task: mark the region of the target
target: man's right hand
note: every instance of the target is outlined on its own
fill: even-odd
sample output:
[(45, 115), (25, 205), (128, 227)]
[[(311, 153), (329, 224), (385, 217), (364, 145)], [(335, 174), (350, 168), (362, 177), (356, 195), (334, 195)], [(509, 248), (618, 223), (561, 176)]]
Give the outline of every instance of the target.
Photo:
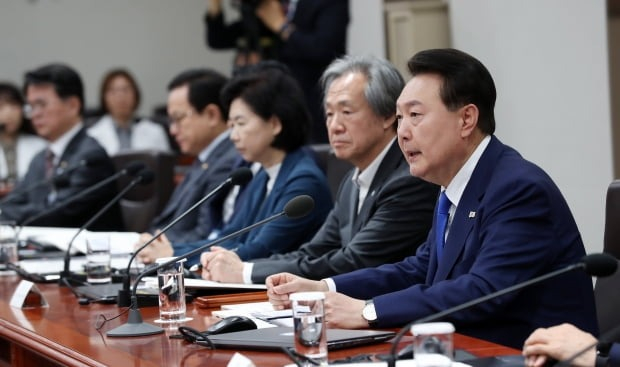
[(307, 279), (288, 273), (280, 273), (269, 276), (266, 280), (267, 292), (270, 302), (274, 307), (274, 309), (282, 309), (290, 307), (289, 294), (304, 291), (315, 291), (326, 292), (329, 290), (326, 283), (322, 281), (315, 281)]
[(202, 277), (204, 279), (227, 283), (243, 283), (243, 263), (239, 257), (232, 251), (227, 250), (220, 247), (215, 246), (209, 251), (201, 253)]
[[(566, 323), (548, 328), (539, 328), (532, 333), (525, 342), (523, 350), (523, 354), (526, 358), (526, 366), (531, 367), (542, 367), (549, 358), (553, 358), (560, 361), (570, 358), (576, 352), (596, 343), (596, 338), (590, 334), (581, 330), (570, 324)], [(594, 367), (596, 358), (596, 348), (592, 347), (571, 362), (571, 366), (582, 367)]]
[[(163, 234), (148, 246), (140, 251), (137, 256), (138, 260), (145, 264), (149, 264), (154, 263), (157, 258), (164, 257), (168, 257), (173, 256), (173, 250), (172, 245), (165, 235)], [(142, 246), (147, 242), (151, 240), (154, 236), (149, 233), (142, 233), (140, 236), (139, 242), (134, 245), (134, 250)]]

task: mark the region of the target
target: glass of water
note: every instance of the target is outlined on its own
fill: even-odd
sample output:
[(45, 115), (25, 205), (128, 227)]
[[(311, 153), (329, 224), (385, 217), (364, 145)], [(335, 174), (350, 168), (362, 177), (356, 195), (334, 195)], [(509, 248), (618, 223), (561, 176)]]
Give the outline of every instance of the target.
[(413, 345), (414, 353), (414, 359), (418, 367), (451, 367), (453, 356), (453, 336), (455, 329), (452, 323), (446, 322), (435, 322), (433, 323), (427, 323), (415, 324), (411, 327), (411, 331), (414, 337)]
[(93, 232), (86, 235), (86, 247), (87, 249), (85, 269), (88, 283), (97, 284), (107, 283), (111, 282), (111, 261), (109, 235), (102, 233), (97, 233)]
[[(158, 278), (159, 304), (160, 322), (178, 322), (186, 320), (186, 304), (184, 282), (183, 264), (187, 259), (182, 259), (178, 261), (159, 269), (157, 274)], [(156, 260), (158, 265), (163, 264), (175, 258), (160, 258)]]
[[(292, 303), (292, 307), (294, 322), (294, 328), (295, 350), (299, 353), (317, 362), (321, 365), (327, 365), (327, 338), (324, 314), (324, 302), (325, 294), (321, 292), (300, 292), (291, 294), (289, 298)], [(308, 366), (314, 366), (309, 362), (304, 362)]]
[(14, 272), (8, 269), (7, 263), (17, 264), (18, 259), (17, 242), (17, 235), (14, 222), (1, 221), (0, 224), (0, 275), (5, 274), (14, 274)]

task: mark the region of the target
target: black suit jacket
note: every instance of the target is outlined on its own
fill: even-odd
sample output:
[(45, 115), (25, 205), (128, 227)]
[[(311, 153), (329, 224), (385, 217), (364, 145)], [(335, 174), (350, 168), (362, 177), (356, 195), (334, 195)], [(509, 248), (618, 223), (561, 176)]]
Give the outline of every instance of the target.
[[(327, 133), (324, 123), (324, 116), (322, 109), (321, 92), (318, 81), (324, 70), (335, 58), (346, 54), (347, 28), (349, 21), (349, 0), (298, 0), (292, 22), (296, 28), (286, 42), (282, 42), (279, 36), (270, 31), (258, 20), (260, 37), (270, 38), (274, 47), (265, 57), (276, 59), (286, 64), (295, 78), (299, 81), (306, 98), (306, 102), (313, 117), (312, 138), (314, 142), (327, 142)], [(217, 17), (206, 17), (206, 39), (208, 46), (217, 49), (225, 49), (237, 47), (238, 40), (244, 36), (246, 32), (241, 21), (230, 24), (225, 24), (222, 14)]]
[[(180, 185), (176, 188), (163, 211), (153, 221), (151, 231), (165, 227), (223, 182), (230, 174), (239, 156), (233, 144), (229, 139), (225, 139), (216, 146), (208, 157), (206, 162), (201, 164), (197, 161)], [(210, 210), (210, 199), (169, 229), (165, 234), (172, 243), (192, 242), (207, 238), (213, 227), (221, 223), (221, 212)]]
[(418, 246), (424, 242), (432, 223), (433, 210), (439, 190), (438, 186), (426, 182), (410, 175), (408, 165), (404, 159), (396, 141), (395, 141), (384, 158), (374, 178), (360, 212), (356, 214), (356, 196), (351, 178), (353, 170), (346, 175), (341, 183), (335, 204), (321, 228), (311, 240), (296, 251), (253, 261), (252, 282), (262, 283), (267, 276), (280, 272), (288, 272), (312, 279), (319, 279), (367, 267), (372, 267), (401, 260), (405, 257), (414, 254)]
[[(91, 164), (82, 166), (70, 173), (68, 185), (57, 188), (55, 201), (48, 204), (48, 197), (52, 189), (52, 185), (43, 185), (32, 191), (25, 193), (20, 193), (24, 188), (45, 179), (45, 150), (38, 153), (32, 160), (25, 177), (14, 190), (7, 202), (0, 207), (0, 218), (14, 220), (19, 224), (49, 209), (49, 214), (29, 223), (34, 226), (79, 227), (88, 221), (116, 195), (116, 186), (114, 182), (70, 204), (55, 210), (51, 209), (88, 188), (111, 176), (115, 173), (114, 165), (104, 150), (97, 141), (87, 135), (84, 129), (81, 129), (68, 144), (60, 159), (58, 164), (54, 169), (54, 175), (62, 174), (66, 167), (76, 166), (87, 157)], [(119, 206), (114, 206), (98, 220), (88, 229), (97, 230), (123, 230)]]

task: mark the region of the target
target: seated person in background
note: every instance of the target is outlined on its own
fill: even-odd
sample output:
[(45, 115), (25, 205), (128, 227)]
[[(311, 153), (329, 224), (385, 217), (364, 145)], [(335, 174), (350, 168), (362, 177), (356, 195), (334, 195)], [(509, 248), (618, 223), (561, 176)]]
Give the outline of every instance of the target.
[[(82, 80), (75, 70), (64, 64), (48, 64), (27, 73), (25, 77), (26, 111), (38, 135), (47, 140), (50, 146), (35, 155), (23, 180), (15, 188), (10, 195), (10, 199), (0, 207), (0, 219), (15, 221), (19, 224), (60, 204), (114, 174), (116, 169), (105, 151), (93, 138), (89, 137), (83, 127), (82, 118), (84, 97)], [(44, 215), (28, 224), (39, 226), (80, 227), (116, 195), (115, 181), (111, 183), (75, 202)], [(123, 230), (120, 211), (116, 206), (109, 210), (88, 229), (96, 230)], [(50, 184), (40, 186), (33, 190), (25, 192), (24, 188), (54, 176), (62, 174), (67, 167), (76, 166), (84, 159), (88, 159), (91, 164), (81, 166), (68, 174), (68, 181), (55, 187)]]
[(24, 118), (23, 113), (24, 100), (18, 88), (12, 84), (8, 83), (0, 83), (0, 147), (0, 181), (11, 186), (23, 178), (34, 155), (46, 147), (45, 140), (36, 135), (30, 121)]
[[(234, 250), (241, 259), (247, 260), (293, 250), (312, 237), (323, 222), (332, 205), (331, 196), (326, 178), (309, 151), (303, 147), (308, 133), (310, 120), (299, 85), (292, 77), (278, 70), (266, 70), (255, 73), (251, 73), (234, 78), (224, 88), (221, 95), (222, 103), (229, 107), (229, 125), (231, 129), (230, 137), (242, 157), (247, 161), (261, 163), (261, 168), (245, 189), (241, 203), (237, 207), (230, 222), (215, 237), (220, 238), (282, 211), (287, 203), (296, 196), (306, 194), (314, 199), (314, 209), (307, 215), (297, 219), (281, 218), (254, 229), (241, 236), (222, 244), (224, 248)], [(170, 256), (183, 254), (205, 243), (201, 241), (196, 243), (178, 244), (163, 243), (158, 257)], [(191, 264), (197, 262), (197, 258), (187, 262)]]
[(146, 119), (136, 118), (136, 111), (140, 102), (140, 91), (136, 81), (128, 71), (121, 69), (115, 69), (108, 72), (103, 79), (100, 91), (100, 111), (103, 116), (88, 129), (89, 135), (95, 138), (104, 148), (110, 156), (122, 151), (154, 149), (152, 150), (170, 151), (167, 134), (162, 126)]
[[(397, 101), (398, 131), (399, 144), (409, 164), (411, 174), (442, 186), (436, 217), (426, 242), (411, 256), (400, 262), (356, 271), (317, 281), (309, 280), (287, 273), (274, 274), (266, 280), (270, 301), (278, 308), (288, 306), (289, 293), (312, 290), (328, 292), (325, 305), (327, 321), (331, 327), (352, 328), (401, 326), (405, 324), (580, 261), (586, 252), (575, 221), (560, 191), (545, 172), (493, 136), (495, 127), (494, 110), (496, 91), (491, 74), (478, 60), (463, 52), (451, 48), (420, 51), (407, 63), (413, 77), (406, 85)], [(505, 295), (446, 317), (461, 333), (519, 349), (533, 329), (568, 321), (592, 333), (598, 332), (591, 277), (582, 272), (571, 272), (525, 289)]]
[(398, 261), (413, 253), (426, 237), (430, 228), (438, 187), (410, 175), (408, 166), (396, 142), (395, 102), (405, 83), (396, 68), (386, 60), (373, 57), (346, 57), (334, 61), (324, 73), (322, 79), (327, 115), (327, 129), (332, 148), (338, 158), (351, 162), (356, 167), (343, 178), (334, 207), (315, 236), (297, 250), (243, 263), (234, 251), (219, 250), (202, 253), (203, 278), (224, 282), (263, 283), (268, 275), (284, 271), (313, 279), (317, 279), (362, 268)]
[[(616, 343), (597, 346), (597, 339), (591, 334), (583, 331), (570, 324), (566, 323), (548, 328), (540, 328), (534, 331), (526, 340), (523, 348), (523, 354), (526, 358), (526, 366), (531, 367), (543, 367), (552, 358), (560, 362), (575, 357), (570, 363), (571, 366), (580, 367), (620, 367), (620, 344)], [(582, 351), (580, 355), (576, 356), (574, 355)], [(587, 346), (592, 348), (586, 350)]]
[[(230, 133), (226, 124), (227, 109), (219, 100), (220, 91), (227, 81), (223, 75), (211, 69), (189, 69), (175, 76), (168, 86), (168, 100), (167, 105), (170, 122), (170, 132), (175, 138), (182, 152), (197, 157), (182, 181), (175, 189), (165, 208), (153, 221), (150, 233), (143, 233), (135, 247), (141, 246), (153, 237), (151, 233), (166, 226), (212, 191), (229, 177), (239, 156), (229, 137)], [(210, 210), (209, 200), (187, 215), (168, 230), (165, 235), (173, 242), (189, 242), (206, 238), (210, 231), (221, 222), (221, 217), (213, 217), (218, 212)], [(158, 256), (153, 253), (157, 248), (156, 243), (139, 252), (139, 259), (147, 263), (153, 262)]]

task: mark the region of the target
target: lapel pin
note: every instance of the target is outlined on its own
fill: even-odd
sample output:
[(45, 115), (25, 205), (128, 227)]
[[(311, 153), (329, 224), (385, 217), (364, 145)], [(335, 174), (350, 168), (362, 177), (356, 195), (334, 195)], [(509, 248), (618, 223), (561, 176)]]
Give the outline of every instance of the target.
[(476, 216), (476, 212), (474, 211), (470, 211), (469, 214), (469, 218), (474, 218)]
[(206, 162), (205, 162), (201, 164), (201, 168), (204, 170), (206, 170), (209, 166), (210, 165)]

